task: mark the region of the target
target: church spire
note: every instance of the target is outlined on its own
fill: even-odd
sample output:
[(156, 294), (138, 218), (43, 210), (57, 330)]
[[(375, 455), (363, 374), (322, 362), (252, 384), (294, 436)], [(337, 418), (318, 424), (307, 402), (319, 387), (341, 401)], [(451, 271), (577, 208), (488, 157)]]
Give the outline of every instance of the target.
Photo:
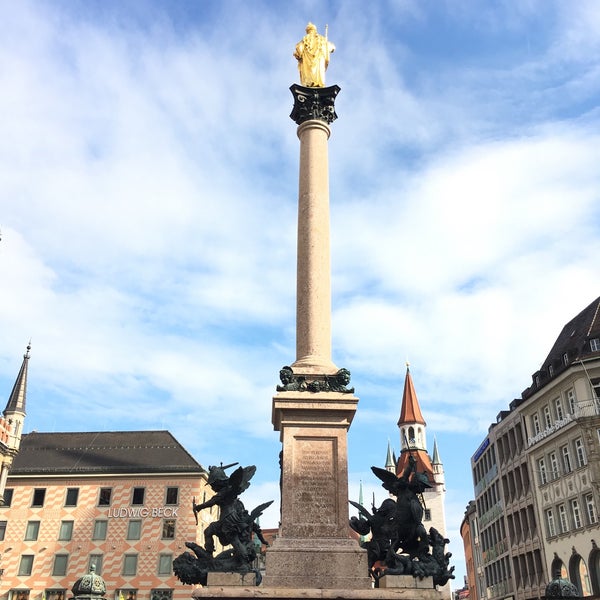
[(396, 467), (396, 475), (403, 473), (411, 456), (416, 459), (418, 471), (427, 473), (429, 480), (433, 482), (434, 469), (427, 451), (426, 436), (426, 423), (422, 415), (408, 363), (406, 372), (400, 417), (398, 421), (398, 426), (400, 430), (401, 446), (401, 452)]
[(388, 438), (387, 457), (386, 455), (385, 470), (395, 473), (396, 462), (393, 451), (391, 445), (390, 441)]
[(31, 345), (29, 342), (26, 352), (23, 357), (23, 361), (7, 403), (6, 407), (3, 412), (4, 418), (10, 426), (7, 445), (11, 451), (18, 452), (22, 433), (23, 425), (26, 414), (26, 402), (28, 363), (30, 356)]
[(6, 407), (0, 420), (0, 505), (4, 505), (4, 493), (9, 471), (14, 458), (19, 451), (25, 413), (27, 379), (30, 344), (28, 344), (22, 365), (8, 400)]
[(422, 415), (410, 371), (408, 362), (407, 365), (404, 387), (401, 409), (400, 416), (397, 424), (400, 427), (408, 423), (426, 425), (426, 423)]
[(434, 435), (434, 443), (432, 460), (432, 464), (434, 465), (438, 465), (442, 464), (442, 462), (439, 455), (438, 447), (436, 439)]

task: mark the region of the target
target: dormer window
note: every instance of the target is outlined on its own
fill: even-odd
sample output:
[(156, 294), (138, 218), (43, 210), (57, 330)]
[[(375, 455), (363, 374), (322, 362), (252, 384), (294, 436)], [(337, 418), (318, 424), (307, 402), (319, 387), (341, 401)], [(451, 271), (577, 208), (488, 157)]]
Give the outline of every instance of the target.
[(565, 352), (563, 355), (562, 359), (563, 361), (563, 363), (566, 367), (569, 363), (569, 360), (568, 353)]
[(539, 387), (540, 385), (540, 377), (541, 376), (537, 375), (535, 377), (535, 383), (536, 387)]
[(549, 376), (552, 377), (553, 377), (554, 373), (554, 368), (552, 364), (551, 363), (548, 367)]
[(590, 350), (593, 352), (600, 351), (600, 338), (595, 338), (590, 340)]

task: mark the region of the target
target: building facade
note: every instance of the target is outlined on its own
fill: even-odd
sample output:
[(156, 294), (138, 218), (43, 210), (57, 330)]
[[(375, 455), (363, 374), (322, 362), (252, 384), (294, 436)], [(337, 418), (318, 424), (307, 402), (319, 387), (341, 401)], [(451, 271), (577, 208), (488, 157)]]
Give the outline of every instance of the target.
[(167, 430), (135, 432), (31, 433), (21, 436), (21, 450), (13, 462), (4, 493), (5, 504), (0, 509), (0, 538), (2, 545), (0, 596), (1, 600), (64, 600), (74, 582), (93, 565), (106, 582), (108, 598), (113, 597), (117, 600), (167, 600), (190, 597), (190, 590), (173, 575), (172, 560), (186, 550), (185, 542), (191, 541), (203, 544), (201, 533), (209, 522), (217, 518), (216, 508), (199, 512), (200, 526), (196, 525), (191, 498), (199, 502), (212, 496), (213, 492), (207, 485), (207, 473)]
[(472, 459), (476, 513), (474, 519), (477, 523), (481, 548), (480, 563), (474, 551), (474, 577), (483, 572), (485, 591), (478, 588), (478, 598), (496, 599), (515, 598), (521, 600), (544, 597), (546, 583), (560, 575), (570, 579), (582, 596), (600, 595), (600, 553), (595, 541), (599, 537), (598, 514), (600, 483), (600, 297), (564, 326), (541, 368), (532, 375), (532, 384), (499, 415)]

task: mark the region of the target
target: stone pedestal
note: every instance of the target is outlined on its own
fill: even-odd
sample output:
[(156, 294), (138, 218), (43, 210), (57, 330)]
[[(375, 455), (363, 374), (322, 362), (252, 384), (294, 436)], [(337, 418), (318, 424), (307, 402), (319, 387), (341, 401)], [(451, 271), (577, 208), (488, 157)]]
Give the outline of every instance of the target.
[(419, 600), (442, 600), (443, 596), (440, 592), (434, 589), (394, 588), (382, 589), (362, 589), (358, 590), (345, 588), (332, 589), (310, 588), (297, 588), (293, 589), (277, 587), (268, 588), (261, 585), (257, 587), (210, 587), (194, 589), (191, 596), (196, 599), (222, 598), (230, 600), (239, 599), (282, 600)]
[[(386, 575), (379, 580), (379, 589), (399, 589), (422, 590), (434, 590), (435, 588), (431, 577), (426, 577), (422, 579), (416, 578), (411, 575)], [(419, 597), (422, 597), (419, 592)]]
[(316, 393), (304, 392), (281, 392), (273, 398), (273, 426), (280, 432), (283, 446), (281, 461), (282, 469), (281, 523), (279, 534), (266, 554), (266, 572), (263, 582), (264, 587), (301, 588), (313, 587), (327, 589), (341, 588), (352, 589), (367, 589), (371, 587), (366, 552), (358, 546), (357, 541), (348, 537), (349, 527), (347, 461), (347, 431), (355, 414), (358, 398), (348, 393), (328, 392)]
[(250, 587), (255, 585), (256, 581), (256, 575), (253, 571), (245, 574), (230, 572), (209, 572), (207, 578), (207, 587)]

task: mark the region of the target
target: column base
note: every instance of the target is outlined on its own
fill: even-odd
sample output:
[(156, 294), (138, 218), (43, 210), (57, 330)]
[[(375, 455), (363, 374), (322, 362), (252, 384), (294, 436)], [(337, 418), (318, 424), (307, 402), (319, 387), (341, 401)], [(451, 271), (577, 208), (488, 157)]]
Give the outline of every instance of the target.
[(373, 586), (368, 573), (368, 561), (366, 551), (359, 547), (356, 540), (321, 538), (301, 539), (277, 538), (267, 552), (266, 559), (266, 569), (262, 586), (283, 588), (356, 589), (369, 589)]

